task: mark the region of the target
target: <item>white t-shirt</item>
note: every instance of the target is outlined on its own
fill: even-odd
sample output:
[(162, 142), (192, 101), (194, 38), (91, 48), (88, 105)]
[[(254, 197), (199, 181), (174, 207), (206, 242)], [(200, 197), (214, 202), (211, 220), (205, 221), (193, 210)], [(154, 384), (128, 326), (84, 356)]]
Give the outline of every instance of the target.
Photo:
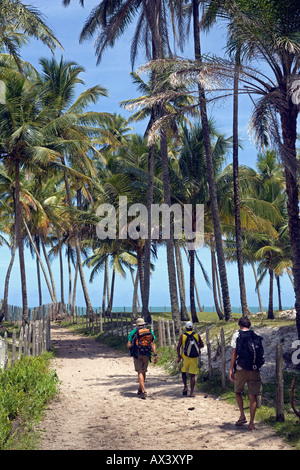
[[(231, 347), (234, 349), (236, 349), (236, 342), (239, 335), (240, 331), (243, 331), (241, 330), (242, 329), (238, 330), (233, 334), (231, 341)], [(242, 368), (237, 364), (236, 363), (236, 368), (237, 370), (241, 370)], [(246, 330), (242, 330), (244, 331), (248, 331), (248, 329)]]

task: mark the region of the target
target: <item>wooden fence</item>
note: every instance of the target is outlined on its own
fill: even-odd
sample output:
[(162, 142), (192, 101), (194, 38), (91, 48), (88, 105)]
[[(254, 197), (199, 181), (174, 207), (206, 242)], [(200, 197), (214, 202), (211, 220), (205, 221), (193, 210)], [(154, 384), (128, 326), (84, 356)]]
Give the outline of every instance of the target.
[[(38, 356), (44, 351), (49, 351), (51, 344), (51, 330), (50, 326), (51, 312), (51, 304), (47, 304), (41, 308), (32, 309), (30, 313), (28, 324), (23, 325), (20, 307), (8, 306), (8, 315), (6, 320), (16, 325), (12, 332), (12, 336), (8, 337), (7, 331), (4, 332), (4, 337), (0, 337), (0, 369), (6, 370), (9, 366), (13, 367), (16, 361), (22, 357), (20, 356), (29, 357)], [(8, 354), (10, 348), (11, 354)]]

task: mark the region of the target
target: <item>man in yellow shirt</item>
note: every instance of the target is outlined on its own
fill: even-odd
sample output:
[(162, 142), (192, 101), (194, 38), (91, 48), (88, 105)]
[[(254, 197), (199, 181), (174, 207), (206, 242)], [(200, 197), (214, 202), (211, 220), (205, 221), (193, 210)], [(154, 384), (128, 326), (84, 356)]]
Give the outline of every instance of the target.
[[(190, 379), (190, 397), (194, 397), (195, 378), (198, 372), (198, 357), (200, 354), (200, 349), (204, 346), (200, 336), (198, 333), (193, 332), (193, 323), (190, 321), (188, 321), (185, 326), (187, 332), (182, 334), (177, 345), (178, 363), (183, 359), (182, 371), (182, 379), (184, 386), (183, 395), (187, 395), (188, 391), (187, 382), (187, 371), (189, 371)], [(181, 354), (181, 347), (183, 351)]]

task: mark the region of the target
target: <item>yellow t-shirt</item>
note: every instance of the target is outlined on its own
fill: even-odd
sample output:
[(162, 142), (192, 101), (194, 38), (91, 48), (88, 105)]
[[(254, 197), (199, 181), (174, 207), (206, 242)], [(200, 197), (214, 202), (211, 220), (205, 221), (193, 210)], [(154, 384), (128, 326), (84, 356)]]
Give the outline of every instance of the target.
[[(183, 351), (184, 351), (185, 344), (186, 340), (187, 336), (186, 338), (187, 333), (189, 335), (193, 332), (191, 331), (187, 331), (183, 334), (182, 339), (182, 345)], [(200, 342), (199, 334), (198, 333), (194, 333), (196, 334), (194, 335), (197, 341)], [(183, 358), (186, 357), (184, 353), (184, 352), (183, 353), (182, 351), (182, 356)], [(197, 358), (192, 358), (195, 359), (197, 360)]]

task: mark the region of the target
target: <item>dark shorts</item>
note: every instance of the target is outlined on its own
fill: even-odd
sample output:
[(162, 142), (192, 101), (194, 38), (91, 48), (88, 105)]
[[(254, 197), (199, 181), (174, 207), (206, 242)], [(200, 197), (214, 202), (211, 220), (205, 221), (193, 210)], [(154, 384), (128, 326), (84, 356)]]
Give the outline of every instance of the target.
[(236, 370), (235, 373), (234, 391), (237, 393), (242, 393), (244, 389), (245, 384), (247, 383), (248, 389), (248, 393), (256, 396), (260, 396), (262, 392), (262, 382), (261, 377), (259, 371), (248, 371), (243, 369), (241, 370)]
[(134, 361), (135, 371), (138, 372), (147, 372), (148, 365), (150, 360), (149, 356), (143, 355), (138, 355), (138, 356), (136, 359), (134, 356)]

